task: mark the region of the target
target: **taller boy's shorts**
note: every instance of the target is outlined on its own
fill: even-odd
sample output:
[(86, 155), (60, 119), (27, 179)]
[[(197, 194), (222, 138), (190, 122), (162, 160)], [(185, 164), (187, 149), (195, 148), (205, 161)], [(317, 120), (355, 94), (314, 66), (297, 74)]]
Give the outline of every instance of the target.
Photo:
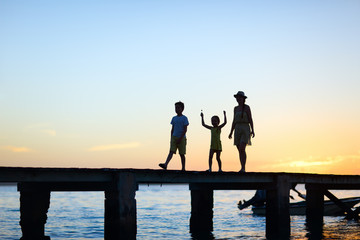
[(180, 143), (178, 144), (177, 145), (177, 140), (180, 138), (173, 136), (171, 136), (170, 151), (176, 154), (177, 148), (178, 150), (180, 155), (185, 155), (186, 153), (186, 141), (187, 143), (186, 137), (183, 137)]

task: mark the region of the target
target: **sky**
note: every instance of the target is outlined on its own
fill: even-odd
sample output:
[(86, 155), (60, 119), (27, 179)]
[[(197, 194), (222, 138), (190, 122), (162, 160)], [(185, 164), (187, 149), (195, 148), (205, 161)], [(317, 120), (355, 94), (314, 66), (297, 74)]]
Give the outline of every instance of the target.
[[(211, 125), (210, 117), (217, 114), (223, 123), (223, 110), (229, 121), (221, 133), (223, 171), (239, 171), (240, 164), (236, 148), (228, 137), (233, 116), (233, 110), (237, 103), (233, 95), (239, 91), (244, 91), (253, 116), (255, 137), (247, 148), (247, 172), (295, 172), (337, 174), (360, 174), (360, 0), (251, 1), (239, 0), (211, 1), (177, 1), (100, 1), (84, 0), (44, 1), (0, 0), (0, 166), (44, 167), (119, 168), (140, 168), (159, 169), (158, 164), (165, 161), (169, 150), (171, 119), (175, 115), (174, 102), (181, 101), (185, 103), (184, 115), (188, 117), (186, 170), (200, 171), (208, 169), (208, 157), (211, 131), (201, 126), (200, 111), (204, 113), (206, 123)], [(169, 165), (168, 169), (181, 169), (180, 156), (175, 154)], [(215, 158), (213, 170), (217, 170)]]

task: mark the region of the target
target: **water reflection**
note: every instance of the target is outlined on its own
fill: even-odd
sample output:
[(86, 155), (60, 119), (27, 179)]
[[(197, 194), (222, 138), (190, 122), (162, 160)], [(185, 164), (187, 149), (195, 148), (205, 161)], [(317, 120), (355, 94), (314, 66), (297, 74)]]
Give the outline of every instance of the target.
[(360, 221), (358, 220), (347, 220), (343, 217), (324, 217), (324, 224), (320, 225), (309, 225), (309, 223), (305, 223), (307, 233), (306, 234), (306, 238), (310, 240), (320, 240), (318, 239), (325, 240), (335, 239), (348, 240), (359, 239), (359, 235)]
[(319, 215), (321, 214), (317, 214), (315, 215), (314, 215), (306, 217), (305, 223), (305, 227), (306, 231), (307, 231), (306, 236), (309, 240), (314, 240), (323, 239), (323, 227), (324, 225), (323, 220), (323, 216)]
[(324, 239), (323, 236), (323, 225), (313, 225), (309, 226), (309, 224), (306, 224), (306, 228), (307, 232), (306, 235), (307, 239), (311, 240), (315, 240)]
[(347, 220), (343, 218), (339, 217), (338, 218), (334, 217), (329, 217), (326, 221), (323, 227), (323, 232), (322, 239), (335, 239), (348, 240), (359, 239), (359, 232), (360, 224), (359, 220)]
[(194, 240), (211, 240), (215, 239), (215, 238), (212, 232), (209, 232), (206, 231), (202, 232), (192, 232), (191, 235), (191, 239)]

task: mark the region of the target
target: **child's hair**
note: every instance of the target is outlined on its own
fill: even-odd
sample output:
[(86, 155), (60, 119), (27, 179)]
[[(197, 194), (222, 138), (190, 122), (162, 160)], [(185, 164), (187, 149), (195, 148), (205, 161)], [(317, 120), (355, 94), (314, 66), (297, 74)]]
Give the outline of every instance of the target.
[(215, 116), (212, 117), (211, 120), (214, 119), (216, 119), (220, 124), (220, 118), (219, 117), (215, 115)]
[(180, 106), (184, 111), (184, 103), (180, 101), (178, 102), (176, 102), (175, 105), (176, 107), (177, 105)]

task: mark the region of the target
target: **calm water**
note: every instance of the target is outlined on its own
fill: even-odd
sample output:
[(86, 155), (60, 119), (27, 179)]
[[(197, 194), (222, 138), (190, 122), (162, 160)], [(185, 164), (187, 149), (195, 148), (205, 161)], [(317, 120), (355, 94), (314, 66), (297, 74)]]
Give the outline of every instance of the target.
[[(192, 239), (189, 229), (190, 207), (190, 192), (187, 185), (141, 185), (136, 193), (138, 230), (137, 239)], [(51, 197), (51, 204), (48, 215), (48, 221), (46, 225), (46, 234), (54, 240), (73, 239), (103, 239), (104, 231), (104, 192), (52, 192)], [(241, 199), (250, 199), (255, 191), (214, 191), (214, 229), (213, 233), (214, 239), (265, 239), (265, 217), (254, 216), (249, 208), (239, 212), (237, 202)], [(0, 186), (0, 240), (20, 239), (21, 231), (19, 224), (19, 194), (14, 186)], [(340, 217), (324, 217), (324, 239), (360, 239), (360, 221), (347, 221)], [(307, 239), (305, 227), (305, 216), (292, 216), (291, 221), (291, 239)], [(360, 191), (332, 191), (337, 197), (360, 196)], [(305, 193), (302, 185), (298, 189)], [(293, 197), (297, 195), (292, 192)]]

